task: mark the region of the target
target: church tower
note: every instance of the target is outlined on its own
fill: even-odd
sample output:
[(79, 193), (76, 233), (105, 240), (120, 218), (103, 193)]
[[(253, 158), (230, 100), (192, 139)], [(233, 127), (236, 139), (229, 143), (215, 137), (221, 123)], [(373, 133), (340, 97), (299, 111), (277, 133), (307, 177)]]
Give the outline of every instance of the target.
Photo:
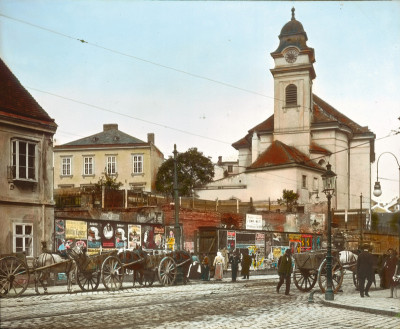
[(307, 35), (301, 23), (295, 19), (295, 9), (292, 7), (292, 19), (283, 27), (279, 36), (280, 42), (278, 47), (275, 51), (271, 53), (275, 63), (275, 67), (271, 70), (274, 80), (274, 132), (273, 136), (274, 141), (278, 140), (290, 146), (295, 147), (307, 155), (310, 154), (312, 111), (312, 81), (316, 76), (313, 65), (315, 61), (314, 53), (314, 49), (307, 46)]

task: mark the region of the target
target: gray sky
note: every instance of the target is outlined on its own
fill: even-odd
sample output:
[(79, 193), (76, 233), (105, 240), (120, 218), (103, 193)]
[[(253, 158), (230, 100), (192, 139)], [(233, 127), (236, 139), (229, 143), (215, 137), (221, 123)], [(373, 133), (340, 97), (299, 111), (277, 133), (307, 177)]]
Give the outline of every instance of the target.
[[(302, 23), (308, 36), (308, 45), (315, 49), (317, 77), (313, 86), (314, 93), (360, 125), (369, 127), (376, 135), (376, 157), (385, 152), (392, 152), (400, 162), (400, 135), (389, 135), (400, 127), (400, 2), (308, 2), (278, 1), (272, 2), (178, 1), (172, 2), (144, 1), (0, 0), (0, 56), (27, 89), (56, 122), (59, 127), (55, 137), (58, 145), (100, 132), (104, 123), (117, 123), (121, 131), (143, 140), (147, 140), (147, 133), (155, 132), (156, 144), (167, 158), (172, 153), (174, 143), (181, 152), (194, 146), (215, 161), (219, 155), (232, 159), (237, 158), (237, 151), (230, 146), (245, 135), (247, 131), (273, 114), (273, 78), (269, 71), (274, 65), (270, 54), (278, 47), (280, 30), (291, 18), (291, 7), (296, 6), (296, 19)], [(379, 174), (383, 192), (379, 200), (388, 201), (399, 194), (399, 168), (393, 155), (386, 154), (379, 160)], [(376, 168), (374, 164), (371, 185), (376, 179)]]

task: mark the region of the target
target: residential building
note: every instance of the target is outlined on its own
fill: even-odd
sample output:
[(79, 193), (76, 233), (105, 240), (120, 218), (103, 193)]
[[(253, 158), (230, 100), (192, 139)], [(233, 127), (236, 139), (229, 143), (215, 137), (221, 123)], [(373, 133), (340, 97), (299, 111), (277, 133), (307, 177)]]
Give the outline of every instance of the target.
[[(332, 169), (337, 175), (336, 193), (332, 200), (332, 207), (336, 209), (349, 209), (358, 208), (360, 193), (369, 204), (371, 197), (371, 163), (375, 161), (374, 145), (375, 137), (374, 133), (353, 121), (313, 93), (312, 87), (316, 74), (314, 68), (315, 56), (314, 49), (307, 45), (307, 35), (301, 23), (295, 19), (294, 9), (292, 9), (292, 19), (284, 25), (279, 36), (279, 46), (271, 55), (276, 65), (271, 70), (274, 81), (274, 112), (269, 118), (249, 130), (247, 135), (231, 145), (239, 152), (239, 173), (211, 183), (195, 191), (200, 198), (213, 200), (217, 198), (221, 200), (235, 198), (242, 200), (276, 200), (282, 197), (282, 190), (293, 190), (299, 194), (298, 203), (304, 205), (315, 201), (317, 194), (322, 202), (326, 197), (321, 193), (322, 183), (321, 175), (325, 172), (327, 163), (332, 164)], [(362, 208), (370, 208), (367, 203)]]
[(218, 156), (218, 161), (214, 166), (214, 181), (217, 180), (230, 176), (234, 175), (239, 173), (238, 160), (228, 159), (223, 159), (222, 156)]
[(53, 182), (53, 139), (57, 126), (55, 122), (21, 84), (2, 60), (0, 58), (0, 148), (2, 152), (0, 159), (0, 217), (0, 254), (24, 252), (30, 261), (41, 252), (41, 241), (45, 241), (48, 247), (51, 247), (54, 221)]
[(124, 185), (120, 188), (130, 190), (136, 190), (146, 192), (154, 192), (156, 176), (158, 170), (164, 159), (163, 153), (154, 145), (154, 134), (149, 133), (147, 142), (131, 136), (119, 130), (117, 124), (103, 124), (103, 131), (94, 135), (54, 147), (54, 188), (93, 187), (100, 179), (106, 173)]

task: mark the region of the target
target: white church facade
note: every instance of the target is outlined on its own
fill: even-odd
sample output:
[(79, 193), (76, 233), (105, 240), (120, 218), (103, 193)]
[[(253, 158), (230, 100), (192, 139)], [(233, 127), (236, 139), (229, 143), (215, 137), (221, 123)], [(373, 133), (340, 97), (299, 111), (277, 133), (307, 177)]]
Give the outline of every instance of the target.
[(307, 36), (301, 23), (295, 19), (294, 10), (292, 8), (292, 18), (282, 29), (279, 36), (280, 42), (278, 48), (271, 54), (276, 65), (271, 70), (274, 81), (274, 114), (248, 131), (247, 135), (231, 145), (238, 151), (239, 173), (213, 182), (196, 190), (196, 194), (203, 199), (216, 200), (237, 199), (248, 202), (251, 197), (254, 201), (273, 200), (281, 199), (283, 189), (292, 190), (299, 194), (298, 204), (314, 203), (318, 194), (320, 202), (326, 200), (325, 195), (321, 192), (322, 184), (321, 175), (325, 172), (327, 163), (332, 164), (332, 170), (337, 174), (336, 193), (332, 200), (332, 207), (336, 209), (353, 209), (359, 207), (361, 193), (364, 198), (363, 208), (370, 208), (365, 202), (370, 202), (371, 192), (371, 163), (375, 161), (374, 145), (375, 134), (366, 127), (360, 126), (313, 93), (312, 88), (316, 75), (314, 69), (314, 49), (307, 46)]

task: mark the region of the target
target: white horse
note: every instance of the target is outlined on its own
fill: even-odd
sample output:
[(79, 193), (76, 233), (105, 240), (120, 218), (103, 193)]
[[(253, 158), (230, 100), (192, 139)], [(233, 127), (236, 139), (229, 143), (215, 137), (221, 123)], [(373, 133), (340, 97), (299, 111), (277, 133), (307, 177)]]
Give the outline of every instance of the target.
[[(75, 270), (77, 269), (75, 261), (71, 257), (63, 258), (60, 254), (56, 253), (48, 252), (44, 252), (36, 258), (34, 262), (35, 276), (35, 292), (39, 295), (38, 283), (40, 283), (44, 290), (44, 293), (47, 294), (47, 281), (51, 273), (57, 274), (60, 273), (65, 273), (67, 276), (67, 288), (68, 292), (73, 292), (72, 284), (73, 274), (76, 278), (77, 271)], [(79, 254), (83, 252), (80, 247), (73, 247), (74, 251)]]
[(357, 261), (358, 255), (350, 251), (345, 250), (339, 252), (339, 257), (340, 263), (344, 266), (349, 266), (356, 265)]

